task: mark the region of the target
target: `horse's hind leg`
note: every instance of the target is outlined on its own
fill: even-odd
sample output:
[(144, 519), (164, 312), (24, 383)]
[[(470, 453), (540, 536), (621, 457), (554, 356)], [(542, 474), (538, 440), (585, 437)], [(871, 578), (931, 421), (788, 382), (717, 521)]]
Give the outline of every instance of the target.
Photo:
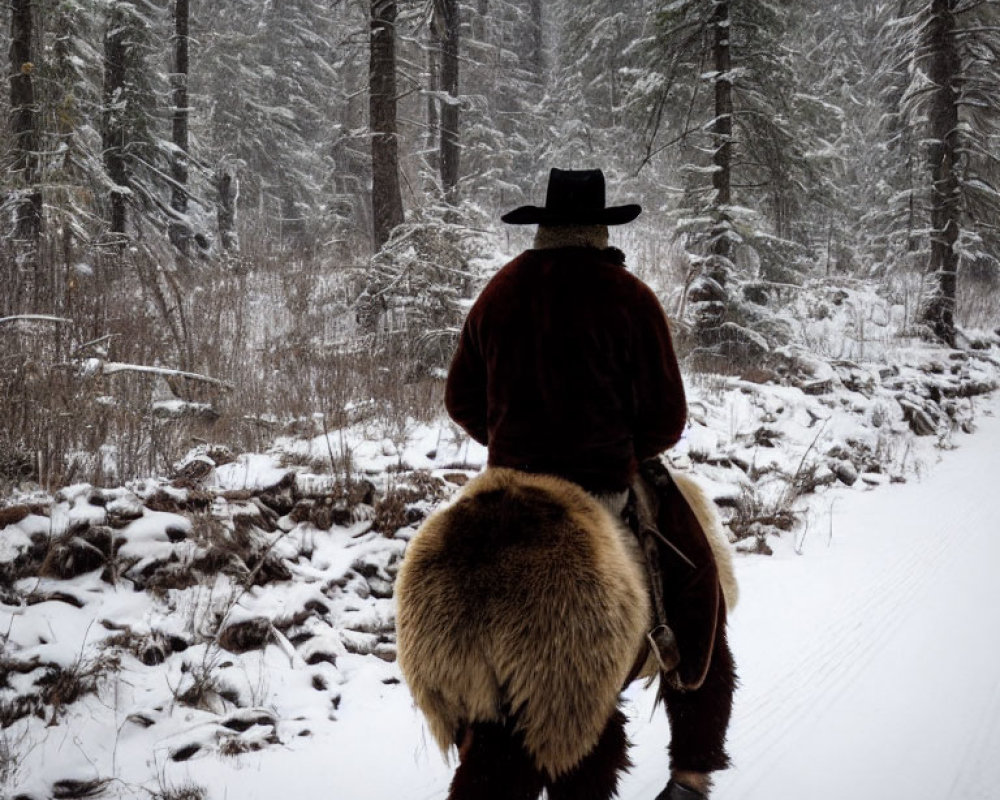
[(627, 752), (629, 744), (625, 731), (626, 717), (617, 709), (611, 717), (596, 746), (572, 771), (547, 784), (549, 800), (609, 800), (616, 792), (620, 773), (631, 765)]
[(452, 780), (448, 800), (536, 800), (544, 787), (544, 778), (524, 748), (520, 736), (513, 733), (512, 724), (488, 723), (475, 723), (471, 729), (471, 736), (467, 736), (467, 745), (463, 747), (462, 760)]

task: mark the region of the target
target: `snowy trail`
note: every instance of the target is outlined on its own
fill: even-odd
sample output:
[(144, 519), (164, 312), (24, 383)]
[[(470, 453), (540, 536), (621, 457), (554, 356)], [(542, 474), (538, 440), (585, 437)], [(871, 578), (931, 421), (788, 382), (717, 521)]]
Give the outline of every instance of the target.
[[(730, 624), (741, 680), (729, 742), (735, 768), (719, 776), (714, 796), (722, 800), (864, 799), (971, 800), (1000, 798), (1000, 585), (996, 574), (1000, 564), (1000, 419), (983, 416), (979, 433), (962, 439), (960, 450), (946, 454), (923, 482), (882, 488), (872, 493), (842, 492), (832, 503), (832, 519), (815, 519), (804, 557), (740, 562), (742, 601)], [(648, 697), (637, 694), (633, 734), (637, 766), (620, 793), (625, 800), (653, 798), (664, 783), (663, 747), (669, 733), (658, 709), (651, 719)]]

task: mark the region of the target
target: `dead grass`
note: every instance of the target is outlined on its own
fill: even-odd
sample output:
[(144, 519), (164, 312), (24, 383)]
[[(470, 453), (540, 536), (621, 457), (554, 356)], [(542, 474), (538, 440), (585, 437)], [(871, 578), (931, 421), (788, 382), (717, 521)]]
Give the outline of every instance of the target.
[(33, 690), (18, 696), (10, 701), (0, 702), (0, 728), (7, 728), (19, 719), (32, 715), (48, 720), (50, 724), (55, 723), (69, 706), (88, 695), (97, 693), (102, 682), (111, 674), (120, 670), (120, 661), (115, 653), (105, 653), (90, 659), (81, 658), (68, 667), (53, 664), (41, 665), (25, 665), (9, 661), (0, 662), (0, 685), (6, 684), (6, 675), (12, 671), (33, 671), (40, 668), (43, 672), (34, 682)]
[(0, 789), (15, 786), (19, 778), (21, 766), (24, 759), (34, 746), (28, 738), (27, 728), (22, 728), (16, 732), (12, 725), (0, 723)]
[(228, 736), (222, 739), (219, 745), (219, 753), (224, 757), (236, 758), (246, 753), (259, 751), (270, 745), (280, 744), (277, 734), (273, 730), (266, 736), (259, 739), (236, 736)]
[(239, 694), (221, 678), (218, 672), (218, 648), (210, 648), (204, 659), (197, 663), (185, 664), (182, 671), (186, 677), (174, 691), (175, 700), (180, 704), (217, 713), (221, 712), (227, 702), (233, 705), (239, 705)]
[(1000, 325), (1000, 276), (990, 275), (984, 275), (974, 278), (970, 277), (959, 281), (958, 294), (956, 301), (957, 319), (960, 327), (977, 330), (996, 330)]
[(185, 783), (174, 786), (168, 786), (161, 780), (161, 785), (157, 790), (150, 793), (151, 800), (208, 800), (208, 794), (206, 789), (193, 783)]

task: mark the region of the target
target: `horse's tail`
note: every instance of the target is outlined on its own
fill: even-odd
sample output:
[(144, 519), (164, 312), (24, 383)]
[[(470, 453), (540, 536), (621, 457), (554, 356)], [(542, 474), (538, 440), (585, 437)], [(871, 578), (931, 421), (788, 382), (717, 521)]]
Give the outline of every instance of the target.
[(491, 468), (467, 486), (454, 503), (430, 516), (410, 543), (396, 584), (398, 660), (414, 697), (440, 747), (447, 752), (462, 731), (479, 723), (510, 724), (539, 769), (553, 779), (572, 770), (598, 743), (615, 711), (619, 694), (640, 648), (649, 620), (649, 603), (641, 568), (627, 552), (621, 526), (595, 499), (574, 484), (557, 478)]

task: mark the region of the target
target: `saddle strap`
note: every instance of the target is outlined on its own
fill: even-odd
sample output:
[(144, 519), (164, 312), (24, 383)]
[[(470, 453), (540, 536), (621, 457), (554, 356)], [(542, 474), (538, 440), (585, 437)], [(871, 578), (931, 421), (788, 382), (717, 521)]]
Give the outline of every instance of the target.
[(654, 625), (645, 637), (661, 671), (665, 674), (675, 670), (681, 660), (676, 638), (667, 620), (663, 594), (663, 582), (657, 540), (667, 541), (660, 533), (656, 526), (656, 516), (653, 505), (656, 501), (649, 488), (641, 478), (637, 477), (633, 482), (631, 493), (634, 503), (636, 522), (635, 530), (643, 555), (649, 584)]

